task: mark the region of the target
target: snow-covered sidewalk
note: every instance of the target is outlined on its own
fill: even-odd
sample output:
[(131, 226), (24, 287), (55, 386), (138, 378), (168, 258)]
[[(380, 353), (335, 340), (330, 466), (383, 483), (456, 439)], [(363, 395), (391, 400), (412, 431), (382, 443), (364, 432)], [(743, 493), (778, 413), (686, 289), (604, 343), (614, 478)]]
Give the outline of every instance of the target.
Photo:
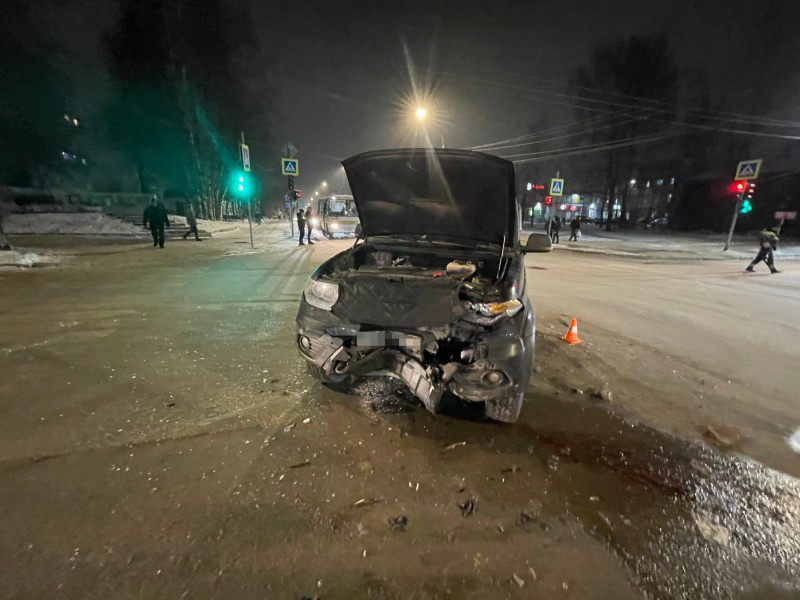
[[(699, 260), (752, 259), (758, 250), (757, 237), (736, 235), (728, 251), (724, 251), (724, 237), (720, 234), (699, 235), (615, 230), (610, 232), (589, 225), (582, 228), (581, 239), (577, 242), (569, 242), (570, 230), (562, 227), (560, 234), (560, 244), (554, 244), (554, 249), (595, 254), (604, 254), (652, 260)], [(800, 245), (793, 240), (781, 242), (775, 253), (776, 261), (800, 259)], [(526, 227), (526, 232), (541, 232), (541, 227), (532, 230)]]

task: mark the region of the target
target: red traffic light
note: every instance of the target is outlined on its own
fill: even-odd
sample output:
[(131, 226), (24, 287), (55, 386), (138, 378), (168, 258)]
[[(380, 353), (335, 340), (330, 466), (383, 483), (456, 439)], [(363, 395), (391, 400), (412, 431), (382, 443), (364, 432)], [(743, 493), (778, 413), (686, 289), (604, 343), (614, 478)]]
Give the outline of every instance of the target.
[(549, 206), (552, 204), (552, 200), (553, 201), (551, 196), (547, 196), (546, 198), (545, 196), (545, 203), (548, 207)]
[(731, 187), (731, 191), (735, 192), (739, 192), (743, 191), (745, 187), (745, 183), (742, 181), (737, 181), (733, 183)]

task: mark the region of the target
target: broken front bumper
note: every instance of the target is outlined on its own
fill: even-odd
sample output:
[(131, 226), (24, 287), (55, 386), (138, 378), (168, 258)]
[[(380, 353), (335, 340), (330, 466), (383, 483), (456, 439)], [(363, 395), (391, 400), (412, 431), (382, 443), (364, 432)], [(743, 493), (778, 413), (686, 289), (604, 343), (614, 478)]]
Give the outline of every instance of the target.
[[(434, 364), (425, 364), (432, 355), (422, 350), (435, 337), (429, 332), (362, 332), (359, 325), (343, 323), (328, 313), (307, 307), (298, 317), (297, 344), (302, 356), (314, 367), (313, 371), (325, 383), (353, 382), (360, 377), (371, 374), (388, 374), (398, 378), (420, 399), (431, 412), (436, 412), (445, 389), (468, 401), (498, 404), (517, 403), (527, 387), (533, 360), (535, 327), (531, 311), (527, 310), (482, 333), (475, 342), (464, 344), (466, 350)], [(365, 346), (365, 338), (371, 341)]]

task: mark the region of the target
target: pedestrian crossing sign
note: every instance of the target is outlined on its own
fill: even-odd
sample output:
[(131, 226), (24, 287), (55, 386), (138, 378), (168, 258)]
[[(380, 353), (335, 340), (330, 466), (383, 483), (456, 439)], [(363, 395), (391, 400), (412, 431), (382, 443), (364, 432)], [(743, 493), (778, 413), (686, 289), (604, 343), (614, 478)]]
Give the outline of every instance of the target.
[(552, 196), (562, 196), (563, 192), (564, 180), (562, 179), (553, 178), (551, 181), (550, 194)]
[(292, 158), (282, 158), (281, 164), (282, 170), (282, 175), (299, 175), (299, 160)]
[(735, 178), (737, 180), (753, 180), (758, 178), (762, 162), (761, 158), (756, 160), (752, 160), (742, 161), (738, 163)]

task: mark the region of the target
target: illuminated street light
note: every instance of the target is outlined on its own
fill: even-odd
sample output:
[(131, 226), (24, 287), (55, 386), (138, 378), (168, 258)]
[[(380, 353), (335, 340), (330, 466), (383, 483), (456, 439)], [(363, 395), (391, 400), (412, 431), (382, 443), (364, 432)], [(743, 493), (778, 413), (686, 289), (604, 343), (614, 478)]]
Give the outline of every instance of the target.
[(418, 120), (423, 121), (427, 116), (427, 110), (423, 107), (418, 107), (415, 112), (415, 114)]
[(321, 185), (324, 187), (327, 187), (328, 185), (326, 181), (323, 181)]

